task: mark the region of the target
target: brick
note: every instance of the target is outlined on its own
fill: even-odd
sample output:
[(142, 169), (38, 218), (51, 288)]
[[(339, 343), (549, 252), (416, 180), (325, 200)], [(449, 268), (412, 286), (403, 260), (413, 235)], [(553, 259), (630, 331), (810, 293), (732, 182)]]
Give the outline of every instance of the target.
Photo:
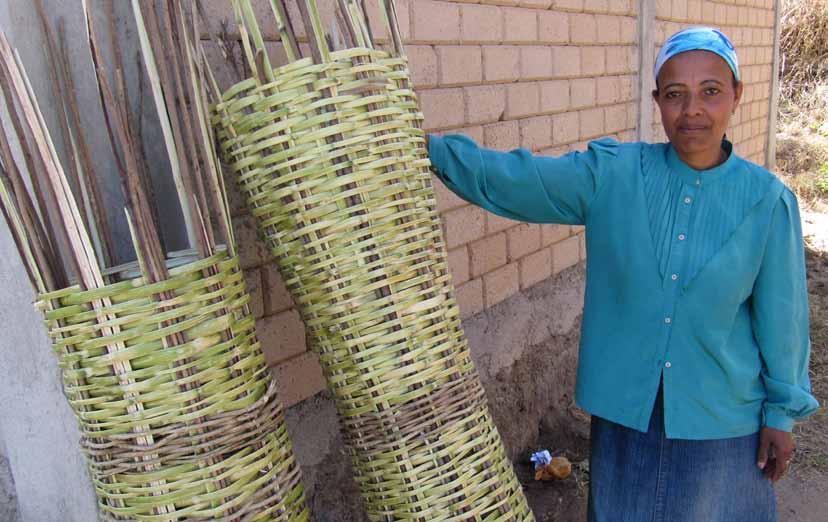
[(707, 0), (702, 0), (702, 22), (706, 24), (711, 24), (715, 22), (716, 18), (716, 4), (711, 1)]
[(396, 0), (396, 8), (398, 22), (400, 29), (401, 37), (405, 43), (411, 39), (411, 20), (410, 15), (411, 11), (410, 7), (410, 3), (417, 0)]
[(468, 87), (464, 89), (466, 123), (483, 123), (494, 122), (500, 120), (505, 112), (506, 102), (505, 87), (498, 85), (485, 85), (481, 86)]
[(587, 76), (592, 75), (598, 76), (604, 74), (605, 70), (605, 51), (603, 47), (585, 47), (581, 49), (581, 68), (582, 74)]
[(551, 249), (546, 248), (522, 258), (519, 262), (520, 284), (521, 289), (525, 289), (546, 279), (552, 275), (552, 254)]
[(437, 206), (437, 210), (439, 213), (443, 213), (447, 211), (466, 206), (468, 203), (455, 194), (448, 188), (436, 176), (433, 184)]
[(626, 108), (627, 119), (626, 128), (628, 129), (637, 130), (638, 121), (639, 105), (635, 101), (627, 103)]
[(426, 87), (433, 87), (437, 85), (437, 55), (433, 46), (425, 45), (406, 45), (405, 49), (408, 56), (412, 82), (414, 86), (419, 88)]
[(316, 354), (309, 352), (283, 362), (271, 369), (277, 384), (277, 389), (279, 398), (285, 408), (292, 406), (324, 390), (326, 386), (324, 376)]
[(460, 314), (463, 319), (473, 316), (482, 311), (485, 307), (483, 287), (483, 281), (481, 277), (467, 282), (464, 284), (456, 287), (455, 292), (456, 301), (460, 309)]
[(584, 0), (555, 0), (555, 8), (560, 10), (575, 11), (581, 11), (583, 8)]
[(553, 4), (553, 0), (518, 0), (518, 7), (524, 7), (540, 9), (548, 9)]
[(608, 5), (608, 12), (615, 14), (626, 14), (632, 12), (630, 0), (609, 0)]
[(621, 101), (621, 85), (620, 78), (616, 76), (596, 78), (596, 100), (598, 105), (604, 105), (616, 103)]
[(489, 272), (507, 263), (507, 242), (505, 233), (501, 233), (486, 237), (469, 245), (470, 268), (472, 277), (476, 277)]
[(450, 132), (462, 134), (472, 139), (476, 144), (482, 144), (484, 139), (483, 128), (481, 125), (475, 125), (471, 126), (465, 127)]
[(518, 225), (519, 222), (487, 211), (486, 216), (486, 234), (489, 235), (507, 230)]
[(624, 17), (620, 21), (620, 42), (625, 43), (630, 43), (632, 44), (637, 43), (638, 37), (638, 22), (636, 18)]
[(727, 16), (727, 7), (725, 4), (717, 3), (715, 6), (715, 14), (714, 21), (718, 24), (716, 25), (721, 25), (726, 24)]
[(379, 7), (379, 0), (365, 0), (364, 7), (365, 7), (364, 12), (367, 18), (368, 24), (372, 31), (375, 42), (388, 42), (388, 32), (383, 19), (383, 15)]
[(520, 48), (520, 75), (521, 79), (541, 79), (551, 77), (553, 72), (552, 51), (548, 46), (526, 46)]
[(738, 20), (739, 10), (738, 6), (734, 5), (727, 5), (727, 25), (735, 26), (739, 24)]
[(553, 72), (556, 77), (571, 77), (580, 75), (581, 71), (581, 49), (576, 46), (555, 46), (553, 49)]
[(553, 143), (557, 145), (574, 142), (579, 138), (579, 112), (566, 112), (568, 113), (558, 114), (553, 116)]
[(664, 19), (670, 19), (671, 15), (672, 0), (656, 0), (656, 17)]
[(614, 133), (626, 129), (627, 121), (627, 114), (626, 105), (616, 105), (605, 108), (605, 132), (610, 133)]
[(504, 42), (520, 43), (533, 42), (537, 41), (538, 37), (537, 17), (534, 10), (519, 8), (503, 8), (504, 20)]
[(628, 51), (628, 47), (618, 46), (606, 47), (606, 73), (611, 74), (615, 74), (624, 73), (629, 71), (628, 64), (628, 59), (627, 55)]
[(586, 239), (586, 234), (582, 233), (578, 235), (579, 241), (579, 255), (581, 260), (585, 260), (587, 256)]
[(580, 260), (580, 240), (578, 236), (572, 236), (551, 246), (552, 252), (552, 265), (553, 273), (557, 274), (563, 270), (577, 264)]
[(671, 13), (671, 18), (679, 20), (687, 20), (687, 0), (672, 0)]
[(624, 76), (619, 78), (620, 93), (620, 97), (621, 101), (630, 101), (636, 99), (636, 91), (637, 87), (635, 82), (636, 78), (633, 76)]
[(464, 115), (463, 90), (459, 88), (452, 89), (435, 89), (423, 91), (419, 93), (420, 106), (425, 118), (424, 123), (424, 128), (429, 129), (436, 129), (462, 125), (464, 122)]
[(265, 315), (272, 315), (295, 306), (293, 300), (292, 296), (284, 280), (275, 263), (268, 263), (262, 267), (263, 302)]
[(525, 148), (531, 151), (535, 151), (552, 145), (552, 121), (550, 116), (537, 116), (519, 120), (520, 136), (520, 145)]
[(484, 209), (475, 206), (467, 205), (467, 206), (445, 212), (442, 216), (445, 226), (447, 248), (452, 248), (475, 241), (483, 237), (484, 233)]
[(537, 83), (531, 82), (527, 83), (521, 83), (511, 84), (507, 86), (507, 99), (505, 116), (508, 118), (518, 118), (533, 115), (539, 112), (539, 88)]
[(569, 41), (569, 14), (563, 12), (553, 11), (538, 12), (538, 37), (539, 41), (547, 43), (565, 43)]
[(608, 0), (584, 0), (584, 11), (593, 12), (598, 12), (602, 13), (608, 11)]
[(259, 238), (254, 219), (249, 215), (243, 215), (233, 221), (241, 268), (246, 269), (261, 265), (273, 259), (265, 243)]
[(621, 42), (621, 31), (620, 18), (616, 16), (606, 15), (599, 15), (596, 17), (597, 25), (597, 41), (603, 43), (617, 43)]
[(558, 146), (549, 147), (540, 151), (540, 155), (554, 158), (559, 157), (568, 153), (570, 148), (566, 145), (562, 145)]
[(265, 317), (257, 321), (257, 334), (262, 346), (262, 350), (269, 365), (274, 365), (281, 361), (286, 360), (301, 354), (307, 350), (304, 324), (295, 308), (278, 314)]
[(482, 53), (480, 47), (476, 46), (438, 46), (436, 50), (439, 64), (439, 84), (444, 85), (456, 85), (482, 82)]
[(528, 254), (536, 251), (540, 248), (541, 238), (540, 226), (537, 224), (521, 223), (521, 224), (508, 230), (507, 234), (508, 242), (508, 254), (510, 263)]
[(583, 78), (572, 80), (570, 89), (571, 91), (571, 103), (573, 108), (580, 108), (589, 107), (595, 105), (596, 99), (596, 80), (592, 78)]
[(687, 0), (687, 18), (690, 22), (697, 23), (702, 22), (702, 17), (701, 0)]
[(540, 112), (557, 112), (568, 109), (570, 105), (570, 88), (569, 81), (565, 80), (556, 80), (554, 81), (548, 81), (539, 83), (540, 94)]
[(519, 125), (518, 121), (506, 121), (483, 126), (485, 147), (503, 151), (507, 151), (515, 149), (520, 146), (520, 140)]
[(495, 305), (515, 294), (519, 291), (519, 280), (518, 267), (517, 263), (510, 263), (494, 271), (490, 272), (483, 276), (484, 290), (484, 300), (487, 308)]
[(598, 41), (597, 26), (597, 21), (595, 15), (587, 14), (570, 14), (569, 18), (570, 22), (570, 39), (573, 43), (582, 44), (593, 44)]
[(459, 285), (469, 280), (470, 276), (470, 260), (467, 246), (463, 246), (449, 251), (447, 255), (447, 261), (452, 278), (452, 280), (455, 285)]
[[(628, 71), (638, 71), (639, 67), (639, 58), (638, 47), (630, 46), (628, 49)], [(650, 77), (648, 74), (648, 80)]]
[(245, 287), (247, 293), (250, 299), (248, 304), (251, 314), (256, 318), (261, 318), (264, 314), (264, 306), (262, 294), (262, 283), (261, 270), (258, 268), (248, 270), (244, 271)]
[(569, 237), (569, 227), (565, 225), (555, 224), (541, 224), (541, 244), (543, 247), (551, 245)]
[(420, 42), (455, 42), (460, 40), (460, 10), (458, 5), (444, 1), (418, 0), (413, 3), (412, 10), (412, 35), (414, 40)]
[(497, 43), (503, 41), (503, 14), (500, 8), (496, 6), (474, 5), (462, 5), (461, 10), (462, 18), (461, 35), (463, 42)]
[(489, 82), (504, 81), (514, 81), (520, 76), (520, 56), (519, 47), (513, 46), (483, 46), (483, 55), (484, 80)]
[(580, 138), (583, 139), (598, 137), (604, 133), (604, 111), (601, 107), (595, 109), (583, 110), (579, 112), (580, 132)]

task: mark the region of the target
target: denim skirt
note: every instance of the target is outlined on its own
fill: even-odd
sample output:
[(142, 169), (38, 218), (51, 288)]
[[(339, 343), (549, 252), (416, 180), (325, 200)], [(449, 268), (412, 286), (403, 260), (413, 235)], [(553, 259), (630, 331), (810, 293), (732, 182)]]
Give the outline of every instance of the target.
[(646, 434), (594, 416), (591, 425), (590, 483), (588, 517), (589, 522), (776, 522), (776, 501), (772, 484), (756, 466), (759, 435), (713, 440), (666, 439), (664, 429), (662, 395), (660, 390)]

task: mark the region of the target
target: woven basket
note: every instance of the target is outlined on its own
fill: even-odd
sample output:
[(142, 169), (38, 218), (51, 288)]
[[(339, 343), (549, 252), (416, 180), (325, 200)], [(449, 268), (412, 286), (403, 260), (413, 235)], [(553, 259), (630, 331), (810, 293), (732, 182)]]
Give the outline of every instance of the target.
[(75, 287), (41, 295), (39, 301), (63, 374), (65, 393), (80, 423), (82, 444), (99, 501), (100, 515), (103, 520), (309, 520), (302, 485), (273, 381), (258, 343), (238, 259), (221, 252), (200, 261), (179, 257), (167, 280), (148, 285), (139, 277), (85, 292)]
[(214, 108), (214, 122), (225, 159), (232, 167), (248, 205), (298, 305), (338, 407), (355, 474), (369, 517), (375, 520), (533, 520), (530, 511), (490, 415), (479, 377), (471, 360), (449, 274), (441, 229), (415, 96), (409, 85), (406, 60), (378, 50), (358, 48), (332, 53), (330, 61), (319, 65), (306, 58), (277, 69), (271, 83), (250, 79), (230, 88)]

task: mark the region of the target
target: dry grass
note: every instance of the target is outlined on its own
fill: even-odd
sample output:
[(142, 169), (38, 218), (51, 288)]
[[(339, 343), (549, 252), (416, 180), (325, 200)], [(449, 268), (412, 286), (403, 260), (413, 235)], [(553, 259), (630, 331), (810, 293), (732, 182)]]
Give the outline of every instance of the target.
[(815, 415), (795, 427), (798, 456), (794, 467), (811, 469), (828, 474), (828, 3), (824, 0), (783, 0), (782, 28), (780, 45), (783, 59), (781, 71), (779, 126), (777, 137), (777, 171), (797, 195), (803, 210), (803, 225), (806, 244), (808, 284), (811, 313), (811, 335), (812, 345), (810, 375), (813, 392), (823, 406)]

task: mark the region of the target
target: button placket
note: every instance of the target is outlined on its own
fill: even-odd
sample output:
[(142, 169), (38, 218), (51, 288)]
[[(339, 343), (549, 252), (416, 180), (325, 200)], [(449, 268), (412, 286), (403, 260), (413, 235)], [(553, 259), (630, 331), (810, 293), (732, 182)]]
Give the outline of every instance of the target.
[(679, 196), (674, 232), (674, 244), (670, 251), (670, 256), (666, 265), (667, 269), (665, 275), (665, 285), (668, 290), (668, 301), (663, 311), (663, 326), (666, 330), (659, 359), (659, 371), (672, 368), (672, 363), (669, 359), (671, 335), (674, 325), (676, 304), (679, 297), (681, 274), (685, 264), (689, 247), (689, 226), (691, 214), (696, 200), (700, 179), (694, 184), (686, 185)]

